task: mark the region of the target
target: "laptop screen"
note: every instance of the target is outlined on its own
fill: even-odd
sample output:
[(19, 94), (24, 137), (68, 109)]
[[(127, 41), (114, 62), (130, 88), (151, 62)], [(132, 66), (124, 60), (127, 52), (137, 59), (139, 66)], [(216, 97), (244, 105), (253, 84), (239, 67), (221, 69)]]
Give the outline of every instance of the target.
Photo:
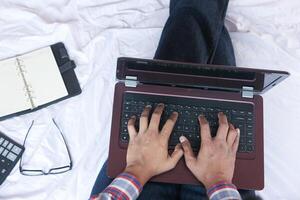
[(128, 64), (128, 70), (136, 70), (149, 71), (153, 72), (154, 71), (159, 73), (159, 72), (175, 74), (187, 75), (198, 76), (210, 77), (221, 78), (235, 79), (246, 80), (254, 80), (255, 78), (255, 74), (254, 72), (242, 71), (237, 71), (236, 69), (232, 69), (214, 68), (207, 66), (193, 66), (185, 64), (178, 64), (180, 63), (170, 65), (156, 63), (154, 62), (150, 64), (148, 62), (138, 61), (130, 61), (126, 64)]
[(136, 77), (137, 81), (147, 84), (154, 84), (173, 85), (193, 87), (202, 87), (216, 89), (220, 89), (238, 91), (242, 90), (243, 87), (252, 87), (255, 92), (264, 92), (277, 84), (287, 77), (289, 74), (288, 72), (271, 70), (265, 70), (249, 68), (245, 68), (230, 66), (211, 65), (201, 64), (185, 63), (170, 61), (129, 58), (118, 58), (117, 79), (126, 79), (126, 76)]

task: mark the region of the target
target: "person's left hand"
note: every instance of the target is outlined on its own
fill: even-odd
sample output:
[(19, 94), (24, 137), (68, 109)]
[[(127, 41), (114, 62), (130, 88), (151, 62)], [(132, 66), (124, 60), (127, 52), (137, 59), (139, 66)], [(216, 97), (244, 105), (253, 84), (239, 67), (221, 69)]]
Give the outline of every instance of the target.
[(149, 125), (148, 123), (148, 119), (151, 108), (150, 106), (146, 106), (143, 112), (142, 112), (139, 124), (139, 131), (137, 132), (134, 126), (137, 117), (132, 117), (128, 122), (128, 130), (130, 137), (127, 153), (127, 164), (125, 172), (129, 173), (135, 176), (141, 183), (143, 185), (152, 177), (170, 170), (174, 168), (179, 160), (183, 155), (183, 151), (181, 148), (180, 144), (177, 145), (173, 153), (169, 156), (168, 149), (168, 141), (174, 126), (178, 117), (178, 113), (176, 112), (173, 113), (164, 125), (161, 131), (159, 131), (159, 124), (162, 113), (164, 108), (164, 104), (159, 104), (155, 109), (153, 113)]

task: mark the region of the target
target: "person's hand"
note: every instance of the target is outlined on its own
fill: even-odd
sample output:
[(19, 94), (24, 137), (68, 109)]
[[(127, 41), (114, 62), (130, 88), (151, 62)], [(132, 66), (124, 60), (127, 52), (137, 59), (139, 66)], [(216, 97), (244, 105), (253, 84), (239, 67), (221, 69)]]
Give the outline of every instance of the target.
[(214, 138), (211, 137), (209, 123), (204, 116), (200, 116), (199, 119), (201, 130), (201, 144), (200, 151), (196, 157), (193, 152), (189, 141), (183, 135), (180, 139), (184, 153), (185, 161), (187, 166), (197, 179), (204, 184), (205, 187), (208, 188), (220, 181), (225, 181), (231, 183), (232, 181), (234, 170), (236, 154), (238, 148), (240, 131), (234, 128), (233, 124), (228, 123), (227, 118), (223, 113), (218, 113), (219, 121), (219, 126), (216, 137)]
[(161, 131), (159, 131), (159, 124), (162, 113), (164, 108), (164, 104), (159, 104), (155, 109), (153, 113), (149, 125), (148, 123), (148, 119), (151, 108), (150, 106), (147, 106), (142, 113), (139, 124), (139, 131), (137, 132), (134, 126), (136, 119), (137, 118), (133, 117), (128, 121), (128, 130), (130, 137), (127, 153), (127, 164), (125, 172), (129, 173), (135, 176), (141, 183), (143, 185), (152, 177), (154, 176), (170, 170), (174, 168), (179, 160), (183, 155), (183, 151), (181, 148), (180, 142), (175, 148), (175, 149), (171, 155), (169, 155), (168, 150), (168, 141), (171, 133), (178, 117), (178, 113), (176, 112), (173, 113), (164, 125)]

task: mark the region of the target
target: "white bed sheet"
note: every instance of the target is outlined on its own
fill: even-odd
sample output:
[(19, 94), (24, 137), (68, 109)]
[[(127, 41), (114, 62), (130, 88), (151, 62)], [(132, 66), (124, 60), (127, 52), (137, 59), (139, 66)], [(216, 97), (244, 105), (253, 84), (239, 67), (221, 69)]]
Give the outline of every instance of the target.
[[(27, 147), (27, 157), (38, 160), (43, 166), (50, 167), (53, 159), (66, 160), (59, 144), (56, 140), (50, 140), (45, 138), (57, 136), (57, 131), (53, 126), (51, 119), (55, 118), (66, 137), (71, 150), (74, 167), (70, 172), (61, 175), (34, 177), (21, 176), (17, 166), (12, 173), (0, 188), (0, 200), (42, 200), (46, 199), (57, 200), (67, 199), (78, 200), (87, 199), (96, 177), (107, 156), (110, 130), (116, 61), (118, 56), (129, 56), (151, 58), (155, 51), (163, 25), (167, 18), (169, 0), (84, 0), (80, 1), (62, 0), (45, 1), (41, 0), (16, 0), (12, 1), (6, 0), (0, 2), (0, 58), (5, 58), (60, 41), (64, 42), (68, 49), (70, 56), (75, 60), (77, 65), (76, 72), (83, 90), (81, 95), (64, 101), (34, 113), (10, 119), (0, 123), (0, 130), (21, 143), (32, 120), (36, 120)], [(299, 167), (300, 137), (298, 125), (300, 121), (300, 96), (299, 92), (300, 80), (300, 4), (299, 0), (231, 0), (226, 19), (234, 45), (238, 66), (285, 70), (290, 71), (291, 77), (264, 95), (265, 153), (265, 189), (258, 193), (265, 199), (293, 200), (300, 199), (298, 183), (300, 179)]]

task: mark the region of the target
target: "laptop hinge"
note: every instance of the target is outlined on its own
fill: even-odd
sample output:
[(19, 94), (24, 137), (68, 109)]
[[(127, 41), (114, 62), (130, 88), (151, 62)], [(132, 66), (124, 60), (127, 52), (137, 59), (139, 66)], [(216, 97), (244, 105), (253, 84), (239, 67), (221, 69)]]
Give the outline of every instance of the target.
[(243, 86), (242, 91), (242, 97), (245, 98), (253, 98), (254, 94), (254, 88), (253, 87)]
[(125, 82), (125, 86), (128, 87), (136, 87), (138, 83), (137, 78), (138, 77), (132, 76), (126, 76)]

